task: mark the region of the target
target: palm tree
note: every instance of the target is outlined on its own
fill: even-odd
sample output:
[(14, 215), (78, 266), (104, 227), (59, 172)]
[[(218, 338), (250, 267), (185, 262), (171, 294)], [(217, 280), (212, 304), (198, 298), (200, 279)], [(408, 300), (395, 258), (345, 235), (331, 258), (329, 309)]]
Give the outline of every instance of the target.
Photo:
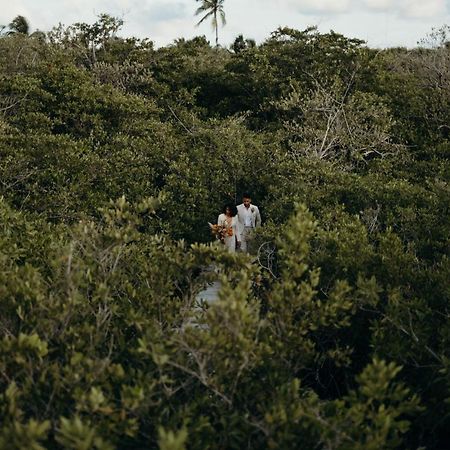
[(18, 15), (13, 20), (9, 25), (9, 30), (8, 34), (16, 34), (18, 33), (28, 35), (30, 30), (30, 28), (29, 24), (27, 20), (24, 16)]
[(218, 46), (218, 21), (217, 16), (219, 15), (221, 19), (222, 25), (226, 25), (225, 13), (223, 9), (223, 5), (225, 0), (196, 0), (198, 1), (202, 1), (202, 5), (197, 9), (195, 15), (197, 15), (207, 12), (196, 25), (198, 26), (208, 18), (212, 16), (212, 26), (215, 30), (216, 40), (216, 46)]

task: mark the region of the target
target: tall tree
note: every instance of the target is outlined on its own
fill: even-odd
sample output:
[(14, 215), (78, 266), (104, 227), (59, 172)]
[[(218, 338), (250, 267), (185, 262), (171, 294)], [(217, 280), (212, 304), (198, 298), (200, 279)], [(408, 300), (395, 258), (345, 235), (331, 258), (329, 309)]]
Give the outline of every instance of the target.
[(216, 46), (218, 46), (218, 17), (219, 15), (223, 26), (226, 22), (225, 13), (223, 8), (224, 0), (201, 0), (202, 4), (196, 11), (195, 15), (206, 13), (197, 24), (197, 27), (208, 18), (211, 17), (212, 19), (212, 26), (215, 30), (216, 40)]
[(30, 30), (30, 28), (29, 24), (27, 20), (24, 16), (18, 15), (13, 20), (9, 25), (9, 30), (8, 34), (13, 34), (20, 33), (28, 35)]

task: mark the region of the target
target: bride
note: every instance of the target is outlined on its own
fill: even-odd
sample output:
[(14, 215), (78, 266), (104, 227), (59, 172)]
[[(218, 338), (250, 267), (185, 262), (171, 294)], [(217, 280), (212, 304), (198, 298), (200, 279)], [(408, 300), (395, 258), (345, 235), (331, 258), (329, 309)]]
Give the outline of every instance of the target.
[(239, 231), (238, 219), (237, 214), (237, 209), (235, 205), (230, 204), (226, 204), (223, 209), (223, 213), (219, 215), (217, 223), (220, 228), (221, 226), (224, 230), (223, 236), (223, 242), (227, 248), (231, 252), (235, 252), (237, 247), (239, 247), (241, 243), (241, 237)]

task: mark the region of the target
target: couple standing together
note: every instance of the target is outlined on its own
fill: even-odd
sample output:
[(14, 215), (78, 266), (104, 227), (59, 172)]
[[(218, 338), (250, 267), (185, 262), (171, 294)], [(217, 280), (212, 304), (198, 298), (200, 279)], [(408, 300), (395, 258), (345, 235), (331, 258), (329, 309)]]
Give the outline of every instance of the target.
[(251, 196), (243, 193), (242, 204), (237, 206), (230, 204), (224, 206), (223, 213), (219, 215), (217, 225), (226, 231), (224, 234), (222, 241), (230, 252), (235, 252), (238, 248), (245, 253), (249, 253), (249, 243), (252, 238), (252, 234), (255, 228), (261, 226), (261, 218), (259, 210), (257, 206), (252, 204)]

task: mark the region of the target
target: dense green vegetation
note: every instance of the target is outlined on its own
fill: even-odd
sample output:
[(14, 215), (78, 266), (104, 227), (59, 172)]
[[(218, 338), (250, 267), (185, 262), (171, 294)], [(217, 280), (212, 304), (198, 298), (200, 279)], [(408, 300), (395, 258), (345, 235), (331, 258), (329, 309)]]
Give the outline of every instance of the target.
[[(15, 449), (273, 448), (290, 449), (445, 449), (450, 421), (450, 316), (449, 211), (450, 51), (445, 28), (430, 35), (418, 49), (375, 50), (340, 34), (278, 29), (260, 46), (240, 35), (231, 48), (213, 47), (202, 36), (157, 49), (147, 40), (116, 38), (121, 22), (104, 14), (94, 25), (79, 24), (30, 35), (25, 29), (2, 33), (0, 46), (0, 448)], [(257, 237), (258, 259), (226, 253), (208, 234), (207, 221), (214, 221), (223, 202), (238, 200), (243, 190), (251, 192), (265, 222)], [(195, 319), (202, 326), (192, 326), (194, 300), (206, 281), (216, 278), (222, 280), (221, 300)], [(213, 264), (218, 268), (214, 273), (201, 270)]]

